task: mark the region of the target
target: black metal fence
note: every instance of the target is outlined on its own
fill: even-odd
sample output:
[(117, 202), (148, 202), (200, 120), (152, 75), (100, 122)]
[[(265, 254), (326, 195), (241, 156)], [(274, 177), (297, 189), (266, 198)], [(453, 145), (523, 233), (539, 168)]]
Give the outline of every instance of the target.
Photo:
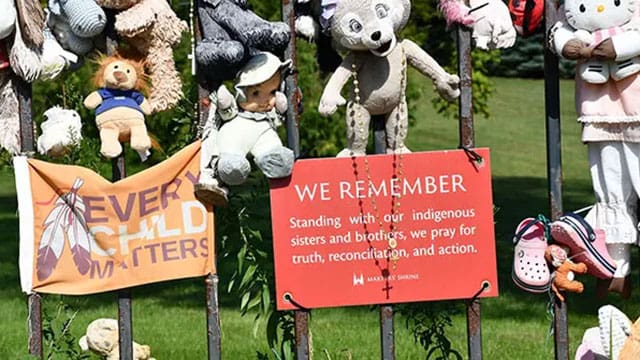
[[(561, 185), (562, 171), (561, 167), (558, 68), (558, 58), (545, 47), (545, 94), (549, 198), (552, 218), (558, 217), (562, 214)], [(458, 28), (457, 32), (458, 60), (458, 71), (461, 81), (461, 93), (459, 101), (459, 147), (468, 149), (475, 147), (472, 97), (471, 33), (468, 29)], [(205, 277), (208, 359), (221, 359), (221, 337), (218, 302), (218, 277), (214, 273)], [(119, 350), (121, 360), (133, 359), (132, 338), (132, 300), (130, 288), (118, 291)], [(32, 154), (35, 150), (31, 102), (31, 85), (16, 77), (21, 123), (21, 141), (23, 154)], [(470, 360), (482, 359), (481, 314), (480, 300), (474, 296), (466, 301), (468, 356)], [(28, 306), (29, 354), (43, 358), (41, 294), (35, 293), (28, 296)], [(381, 359), (395, 359), (394, 324), (394, 310), (392, 305), (379, 305)], [(566, 303), (557, 301), (555, 305), (554, 330), (556, 359), (569, 359), (567, 314)], [(295, 315), (296, 359), (310, 359), (309, 310), (296, 310)], [(288, 145), (298, 157), (300, 152), (298, 127), (299, 115), (297, 106), (289, 106), (286, 125)], [(214, 85), (198, 80), (198, 124), (202, 125), (208, 117), (209, 103), (209, 93), (215, 89)], [(384, 124), (381, 118), (374, 118), (373, 125), (376, 153), (384, 153), (385, 147)], [(291, 104), (298, 104), (297, 77), (294, 72), (285, 79), (288, 99)], [(294, 28), (294, 0), (282, 0), (282, 12), (284, 21)], [(112, 180), (117, 180), (126, 176), (123, 156), (113, 160)], [(296, 47), (295, 38), (293, 35), (285, 55), (296, 63)], [(547, 13), (555, 12), (556, 1), (547, 0)], [(108, 49), (115, 50), (116, 39), (109, 35)], [(199, 41), (199, 30), (194, 23), (195, 39)], [(547, 29), (553, 24), (547, 24)]]

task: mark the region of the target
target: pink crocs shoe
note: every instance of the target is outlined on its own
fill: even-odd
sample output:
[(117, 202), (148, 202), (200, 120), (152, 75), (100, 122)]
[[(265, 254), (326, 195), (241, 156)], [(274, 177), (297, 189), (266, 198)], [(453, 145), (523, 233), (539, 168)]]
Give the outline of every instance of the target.
[(542, 293), (548, 291), (550, 284), (550, 274), (548, 266), (544, 257), (545, 250), (548, 244), (545, 235), (545, 226), (543, 222), (533, 218), (526, 218), (518, 225), (515, 235), (513, 239), (515, 247), (514, 260), (512, 271), (512, 278), (515, 284), (522, 289), (534, 293)]
[(586, 264), (588, 269), (588, 273), (601, 279), (608, 279), (612, 278), (616, 268), (615, 262), (610, 256), (606, 248), (604, 231), (598, 229), (594, 231), (590, 225), (579, 215), (571, 213), (567, 213), (551, 224), (551, 235), (554, 240), (569, 247), (571, 258), (576, 262), (582, 262)]

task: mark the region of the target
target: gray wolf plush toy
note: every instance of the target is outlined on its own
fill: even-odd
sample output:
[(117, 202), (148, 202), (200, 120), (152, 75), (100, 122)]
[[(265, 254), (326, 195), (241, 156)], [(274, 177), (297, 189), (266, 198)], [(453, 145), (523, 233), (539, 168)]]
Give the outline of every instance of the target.
[(362, 0), (358, 1), (338, 0), (327, 11), (330, 30), (336, 46), (348, 50), (348, 54), (340, 66), (333, 74), (327, 84), (320, 100), (319, 111), (324, 117), (333, 114), (340, 105), (347, 103), (340, 93), (344, 85), (352, 76), (354, 86), (347, 108), (347, 147), (338, 154), (339, 157), (358, 155), (365, 155), (368, 136), (369, 123), (372, 115), (384, 115), (386, 119), (387, 153), (403, 153), (410, 152), (404, 143), (407, 134), (408, 116), (405, 96), (407, 65), (411, 65), (433, 81), (437, 91), (444, 98), (451, 101), (460, 95), (458, 75), (449, 74), (428, 54), (412, 41), (398, 39), (397, 34), (406, 24), (409, 18), (411, 5), (410, 0)]

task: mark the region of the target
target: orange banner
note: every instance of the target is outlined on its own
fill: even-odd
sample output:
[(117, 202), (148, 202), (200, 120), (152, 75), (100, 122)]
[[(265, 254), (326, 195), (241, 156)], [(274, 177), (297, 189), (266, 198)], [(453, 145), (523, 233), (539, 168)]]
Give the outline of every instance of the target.
[(24, 157), (14, 157), (20, 221), (20, 253), (19, 260), (22, 290), (27, 293), (36, 292), (62, 294), (90, 294), (179, 278), (202, 276), (214, 272), (214, 233), (212, 208), (205, 206), (194, 197), (193, 186), (199, 175), (199, 145), (197, 141), (158, 165), (114, 183), (83, 167), (53, 164)]

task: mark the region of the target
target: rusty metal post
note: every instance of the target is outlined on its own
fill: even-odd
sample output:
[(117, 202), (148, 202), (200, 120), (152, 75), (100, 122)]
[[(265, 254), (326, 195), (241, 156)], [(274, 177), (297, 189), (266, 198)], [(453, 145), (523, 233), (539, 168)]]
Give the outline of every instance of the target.
[(394, 313), (392, 305), (381, 305), (379, 311), (380, 315), (381, 333), (380, 331), (381, 341), (381, 359), (386, 360), (390, 360), (395, 359), (394, 327), (393, 317)]
[[(286, 116), (287, 146), (292, 149), (296, 158), (300, 156), (299, 131), (299, 115), (301, 99), (298, 88), (297, 73), (294, 71), (285, 78), (286, 93), (289, 105)], [(296, 359), (303, 360), (310, 358), (310, 352), (309, 319), (310, 311), (306, 310), (296, 310), (294, 313), (296, 346)], [(297, 65), (296, 48), (295, 23), (294, 4), (294, 0), (282, 0), (281, 7), (283, 21), (288, 24), (291, 30), (291, 38), (284, 54), (285, 59), (291, 59), (295, 70)]]
[[(205, 125), (209, 117), (210, 105), (210, 96), (212, 89), (217, 89), (218, 84), (212, 84), (206, 81), (204, 76), (198, 68), (195, 57), (195, 46), (202, 38), (198, 14), (200, 1), (195, 0), (190, 15), (191, 26), (195, 42), (193, 46), (192, 60), (195, 65), (192, 71), (195, 70), (195, 75), (197, 84), (197, 121), (191, 130), (198, 140), (202, 137)], [(221, 331), (219, 314), (218, 291), (219, 277), (215, 274), (209, 274), (205, 277), (206, 291), (206, 321), (208, 360), (221, 360)]]
[[(548, 35), (550, 29), (554, 24), (547, 21), (545, 25), (544, 49), (545, 103), (547, 154), (547, 170), (550, 214), (553, 221), (561, 216), (563, 211), (562, 198), (562, 172), (561, 149), (560, 102), (558, 57), (549, 49)], [(555, 350), (555, 358), (559, 360), (569, 360), (569, 345), (567, 308), (566, 303), (556, 299), (554, 303), (554, 319), (553, 323)], [(558, 4), (556, 0), (547, 0), (545, 4), (545, 19), (554, 19)]]
[[(296, 157), (300, 156), (299, 132), (299, 106), (301, 102), (300, 93), (298, 89), (298, 84), (297, 73), (295, 72), (286, 77), (285, 81), (286, 87), (286, 93), (289, 105), (286, 118), (287, 142), (287, 146), (292, 149)], [(291, 38), (284, 54), (285, 59), (291, 59), (294, 69), (297, 65), (296, 46), (294, 5), (293, 0), (282, 0), (282, 17), (284, 22), (288, 24), (291, 30)]]
[[(29, 157), (35, 150), (33, 112), (32, 111), (32, 86), (14, 74), (6, 81), (11, 81), (18, 100), (20, 127), (20, 144), (22, 153)], [(36, 293), (28, 294), (27, 300), (28, 306), (28, 342), (29, 354), (39, 358), (43, 358), (42, 329), (42, 307), (40, 294)]]
[(213, 274), (209, 274), (206, 278), (206, 290), (207, 294), (206, 298), (207, 314), (207, 338), (208, 360), (221, 360), (221, 331), (219, 318), (218, 287), (219, 279), (217, 275)]
[[(458, 73), (461, 81), (460, 86), (461, 94), (459, 100), (459, 147), (470, 148), (475, 147), (472, 93), (472, 70), (471, 47), (471, 30), (467, 28), (458, 27), (457, 32), (458, 68)], [(478, 360), (482, 358), (481, 317), (480, 319), (481, 308), (480, 299), (472, 299), (466, 303), (467, 321), (468, 352), (470, 360)]]
[(301, 360), (310, 359), (310, 348), (309, 325), (309, 318), (310, 312), (306, 310), (295, 310), (294, 313), (295, 330), (296, 346), (296, 359)]
[[(132, 315), (132, 308), (131, 289), (120, 289), (117, 294), (118, 300), (118, 309), (119, 353), (120, 359), (127, 360), (133, 359), (133, 354)], [(114, 27), (116, 11), (110, 10), (105, 10), (107, 17), (107, 25), (105, 30), (106, 38), (106, 48), (108, 56), (117, 52), (118, 44), (117, 35)], [(113, 182), (126, 178), (126, 170), (124, 152), (124, 146), (123, 151), (118, 157), (112, 159), (112, 180)]]
[[(381, 358), (386, 360), (395, 359), (394, 327), (393, 316), (394, 315), (393, 306), (389, 305), (381, 305), (379, 309), (380, 323)], [(374, 141), (374, 154), (385, 154), (387, 146), (386, 143), (385, 117), (380, 115), (374, 115), (371, 119), (373, 129)]]

